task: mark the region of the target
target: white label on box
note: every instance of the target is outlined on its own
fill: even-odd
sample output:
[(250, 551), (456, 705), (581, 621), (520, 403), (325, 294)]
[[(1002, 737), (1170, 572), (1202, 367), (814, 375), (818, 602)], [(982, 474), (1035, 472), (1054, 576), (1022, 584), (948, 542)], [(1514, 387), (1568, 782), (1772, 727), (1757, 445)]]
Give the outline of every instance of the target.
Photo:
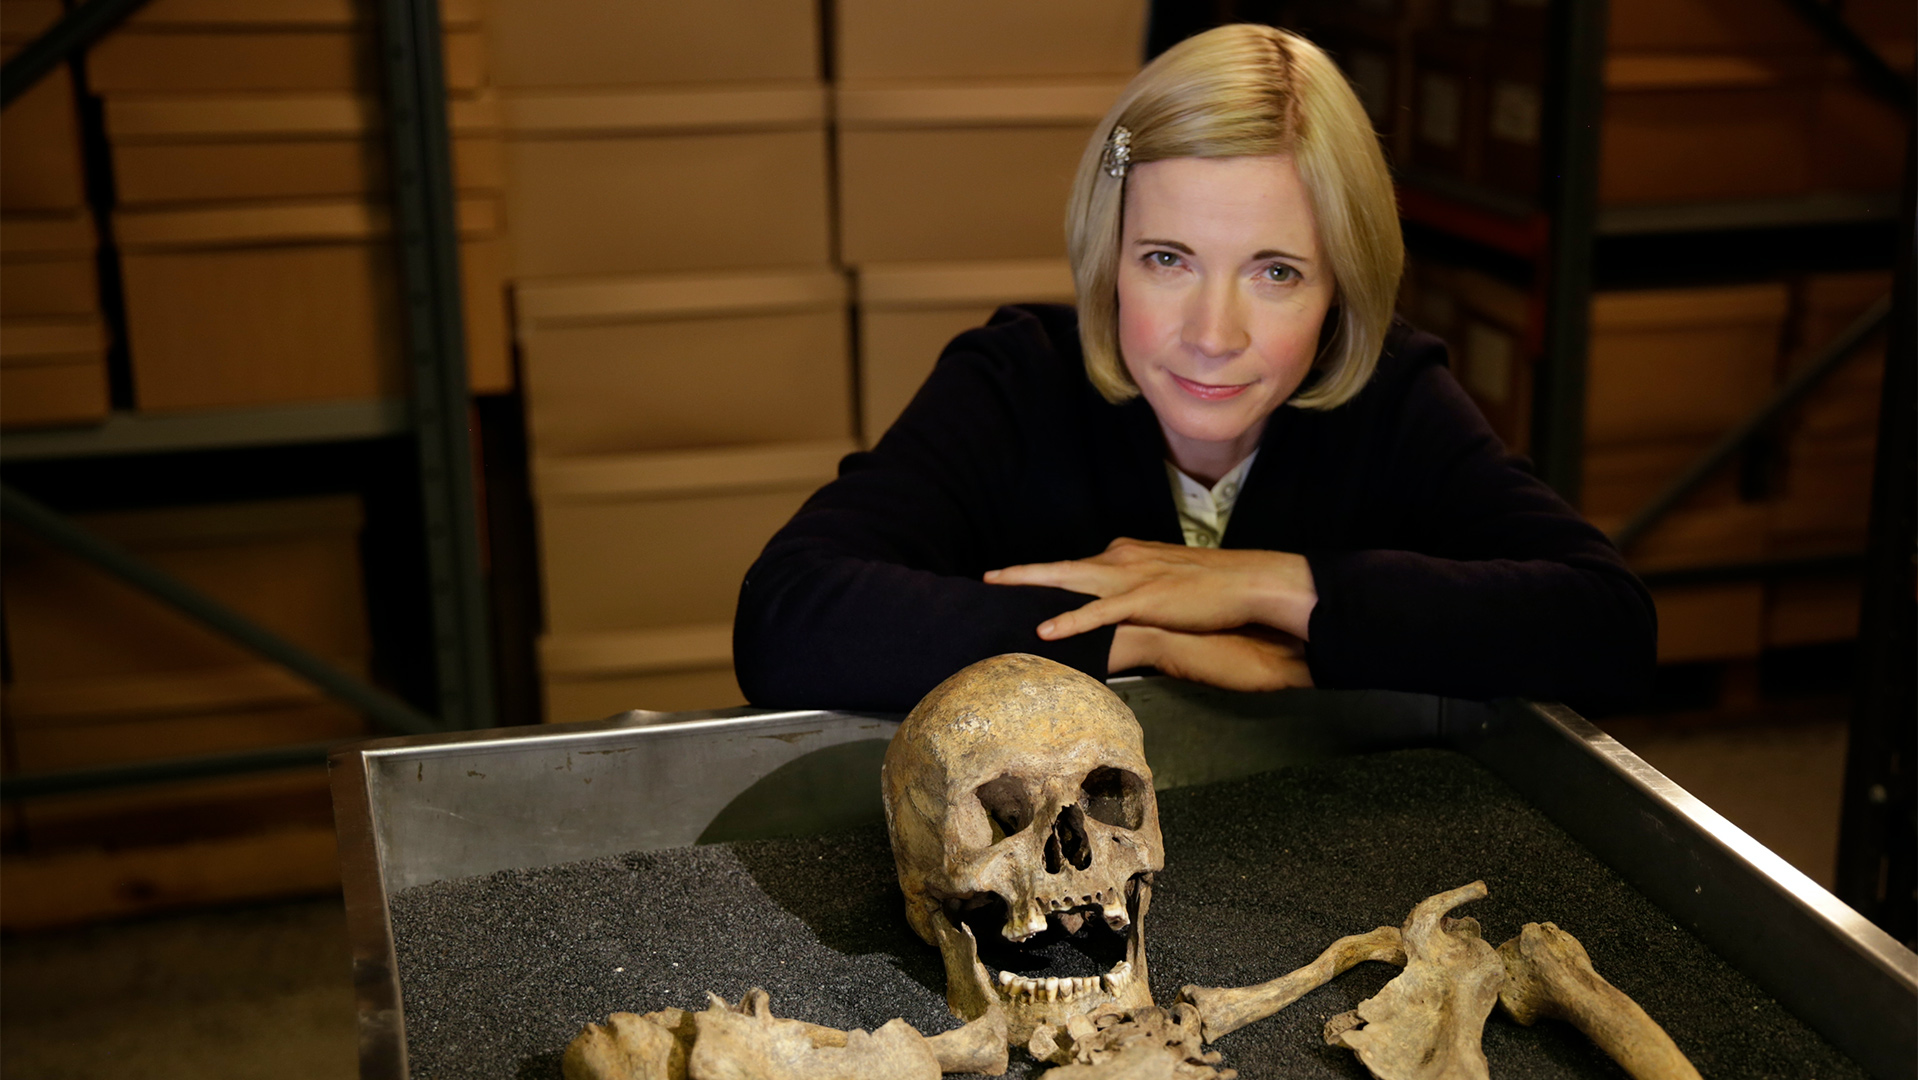
[(1466, 27), (1483, 28), (1491, 25), (1493, 16), (1493, 0), (1451, 0), (1450, 7), (1451, 20), (1456, 25)]
[(1512, 393), (1511, 382), (1515, 344), (1512, 334), (1493, 326), (1474, 320), (1466, 326), (1466, 340), (1464, 381), (1468, 390), (1475, 396), (1501, 406), (1510, 400)]
[(1423, 141), (1448, 149), (1456, 149), (1460, 143), (1461, 129), (1461, 89), (1458, 81), (1450, 76), (1428, 72), (1421, 76), (1418, 132)]
[(1493, 85), (1490, 124), (1491, 134), (1496, 138), (1526, 146), (1535, 146), (1539, 143), (1541, 123), (1541, 97), (1537, 87), (1515, 83), (1500, 82)]
[(1389, 58), (1380, 53), (1371, 51), (1353, 51), (1349, 57), (1349, 74), (1355, 92), (1368, 115), (1377, 123), (1382, 123), (1388, 115), (1391, 105), (1391, 64)]

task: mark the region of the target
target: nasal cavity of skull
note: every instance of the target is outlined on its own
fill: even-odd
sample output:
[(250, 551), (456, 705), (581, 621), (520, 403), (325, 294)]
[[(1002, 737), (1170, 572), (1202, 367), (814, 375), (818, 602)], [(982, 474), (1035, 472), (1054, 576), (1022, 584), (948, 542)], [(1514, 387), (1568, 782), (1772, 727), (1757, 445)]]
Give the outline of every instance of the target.
[(1082, 785), (1082, 803), (1088, 816), (1104, 824), (1129, 830), (1138, 830), (1144, 823), (1147, 791), (1145, 781), (1131, 771), (1110, 767), (1100, 767), (1088, 774)]
[(1010, 775), (1003, 775), (980, 786), (974, 794), (991, 821), (993, 844), (1024, 830), (1031, 822), (1033, 815), (1033, 800), (1023, 779)]
[(1045, 846), (1045, 867), (1048, 874), (1060, 874), (1068, 863), (1081, 872), (1089, 868), (1092, 858), (1090, 844), (1083, 813), (1078, 805), (1069, 805), (1063, 809), (1055, 821)]

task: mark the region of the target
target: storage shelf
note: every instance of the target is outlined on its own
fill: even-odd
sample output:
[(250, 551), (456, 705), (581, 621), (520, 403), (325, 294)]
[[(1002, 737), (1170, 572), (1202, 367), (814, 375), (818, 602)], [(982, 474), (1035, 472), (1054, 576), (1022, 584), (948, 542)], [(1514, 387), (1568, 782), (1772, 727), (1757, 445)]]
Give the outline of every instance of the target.
[(1596, 232), (1605, 237), (1655, 234), (1802, 227), (1826, 225), (1893, 224), (1898, 220), (1897, 193), (1864, 193), (1838, 192), (1774, 199), (1613, 207), (1600, 209)]
[(368, 440), (402, 434), (411, 429), (408, 401), (401, 399), (379, 399), (170, 414), (115, 412), (102, 425), (17, 432), (0, 435), (0, 462), (194, 451), (262, 446)]

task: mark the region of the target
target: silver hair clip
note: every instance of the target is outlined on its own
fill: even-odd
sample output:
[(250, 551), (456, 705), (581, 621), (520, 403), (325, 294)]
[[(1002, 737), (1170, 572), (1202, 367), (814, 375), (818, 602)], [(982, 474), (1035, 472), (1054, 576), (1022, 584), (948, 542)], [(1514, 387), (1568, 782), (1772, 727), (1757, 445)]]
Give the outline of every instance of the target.
[(1109, 176), (1122, 179), (1126, 176), (1131, 160), (1131, 145), (1132, 133), (1124, 126), (1115, 125), (1108, 140), (1103, 156), (1102, 163), (1104, 170)]

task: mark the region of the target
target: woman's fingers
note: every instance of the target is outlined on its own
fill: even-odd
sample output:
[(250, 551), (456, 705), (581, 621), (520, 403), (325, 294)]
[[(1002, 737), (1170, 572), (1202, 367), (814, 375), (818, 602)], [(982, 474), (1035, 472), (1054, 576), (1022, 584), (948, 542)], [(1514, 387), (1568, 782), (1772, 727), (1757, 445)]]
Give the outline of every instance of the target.
[(1127, 621), (1137, 606), (1132, 602), (1137, 593), (1127, 593), (1122, 596), (1095, 600), (1075, 610), (1063, 613), (1039, 625), (1037, 635), (1044, 640), (1060, 640), (1104, 626)]

